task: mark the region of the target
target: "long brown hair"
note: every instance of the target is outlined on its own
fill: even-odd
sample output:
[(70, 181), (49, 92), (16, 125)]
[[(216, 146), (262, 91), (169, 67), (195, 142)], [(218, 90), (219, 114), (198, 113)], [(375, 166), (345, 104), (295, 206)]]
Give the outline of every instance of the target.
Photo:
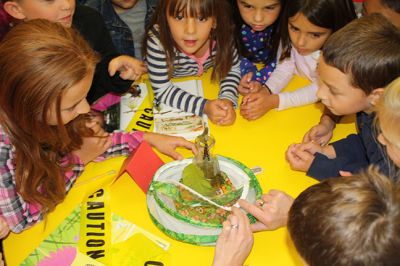
[[(211, 31), (210, 36), (213, 41), (216, 41), (216, 55), (213, 59), (213, 70), (211, 78), (213, 80), (222, 79), (226, 77), (232, 66), (233, 62), (234, 52), (236, 45), (234, 38), (234, 25), (231, 16), (231, 9), (228, 3), (224, 0), (164, 0), (159, 3), (148, 29), (148, 34), (152, 34), (155, 24), (159, 29), (157, 34), (165, 50), (169, 76), (172, 77), (173, 69), (173, 63), (177, 53), (176, 44), (172, 37), (167, 20), (167, 16), (174, 16), (181, 12), (188, 16), (195, 17), (199, 15), (203, 17), (213, 17), (216, 21), (216, 28)], [(147, 42), (145, 38), (143, 45), (144, 54), (146, 54), (147, 46)], [(189, 7), (189, 14), (186, 14), (187, 7)], [(211, 51), (212, 42), (210, 42), (210, 49)]]
[[(22, 23), (14, 27), (0, 44), (0, 124), (9, 136), (11, 143), (15, 149), (15, 159), (13, 163), (16, 165), (15, 178), (17, 190), (25, 201), (37, 203), (41, 205), (43, 212), (50, 211), (65, 198), (66, 192), (64, 172), (68, 169), (60, 165), (60, 159), (82, 145), (81, 132), (82, 118), (77, 119), (64, 126), (61, 119), (60, 103), (63, 93), (83, 79), (88, 75), (92, 76), (98, 57), (86, 42), (75, 30), (66, 28), (59, 24), (40, 19)], [(57, 112), (58, 126), (51, 126), (46, 123), (50, 107), (55, 103)]]

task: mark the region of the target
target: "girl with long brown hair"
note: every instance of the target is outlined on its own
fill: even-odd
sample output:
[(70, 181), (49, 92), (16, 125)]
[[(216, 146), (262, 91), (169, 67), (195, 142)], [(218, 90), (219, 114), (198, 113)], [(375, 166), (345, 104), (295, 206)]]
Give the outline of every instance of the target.
[(86, 97), (92, 82), (95, 66), (99, 59), (97, 55), (75, 30), (44, 20), (32, 20), (20, 24), (14, 27), (0, 44), (0, 168), (0, 213), (13, 232), (19, 232), (40, 220), (59, 203), (61, 203), (88, 162), (96, 159), (119, 155), (127, 155), (134, 151), (144, 139), (161, 152), (176, 159), (182, 158), (174, 149), (181, 145), (194, 151), (194, 145), (186, 140), (152, 133), (134, 132), (127, 133), (121, 132), (107, 133), (87, 114), (90, 109)]

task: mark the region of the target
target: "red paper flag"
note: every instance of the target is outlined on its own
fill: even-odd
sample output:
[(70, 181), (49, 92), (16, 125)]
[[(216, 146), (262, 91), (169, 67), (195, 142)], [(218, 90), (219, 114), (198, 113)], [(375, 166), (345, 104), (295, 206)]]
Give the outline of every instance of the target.
[(153, 151), (151, 147), (147, 142), (143, 141), (138, 148), (135, 153), (127, 158), (124, 166), (125, 170), (133, 179), (140, 188), (146, 193), (149, 187), (153, 177), (155, 173), (164, 163), (157, 154)]

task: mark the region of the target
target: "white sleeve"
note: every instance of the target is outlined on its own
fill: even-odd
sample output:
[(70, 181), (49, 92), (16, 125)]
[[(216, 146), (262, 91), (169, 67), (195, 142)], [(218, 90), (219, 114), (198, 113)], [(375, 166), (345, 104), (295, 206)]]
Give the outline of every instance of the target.
[[(291, 54), (290, 57), (286, 58), (282, 61), (278, 60), (277, 65), (275, 69), (265, 84), (271, 91), (273, 94), (277, 94), (284, 88), (285, 88), (292, 78), (294, 74), (295, 70), (295, 63)], [(278, 50), (277, 57), (279, 59), (281, 55), (281, 45)]]
[(283, 110), (288, 108), (300, 106), (312, 103), (317, 102), (318, 99), (316, 94), (317, 92), (317, 87), (318, 89), (317, 82), (316, 84), (315, 82), (310, 85), (296, 90), (291, 92), (287, 92), (281, 93), (278, 94), (279, 98), (279, 105), (278, 110)]

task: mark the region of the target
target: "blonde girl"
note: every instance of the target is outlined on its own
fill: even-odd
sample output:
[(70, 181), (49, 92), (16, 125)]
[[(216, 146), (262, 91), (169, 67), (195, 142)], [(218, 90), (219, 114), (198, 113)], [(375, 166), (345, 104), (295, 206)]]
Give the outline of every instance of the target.
[[(376, 121), (378, 121), (380, 132), (378, 136), (378, 140), (381, 144), (385, 146), (386, 151), (389, 157), (396, 167), (400, 167), (400, 116), (399, 112), (400, 104), (400, 78), (396, 78), (385, 90), (384, 93), (376, 107)], [(393, 173), (389, 173), (392, 175)]]
[(136, 149), (141, 142), (145, 140), (162, 152), (175, 158), (182, 158), (174, 151), (178, 145), (193, 149), (193, 144), (184, 140), (155, 134), (139, 132), (107, 134), (87, 114), (90, 109), (86, 97), (92, 82), (95, 66), (99, 59), (97, 55), (76, 31), (59, 24), (40, 19), (28, 21), (15, 26), (0, 44), (0, 64), (2, 68), (0, 75), (0, 212), (12, 232), (20, 232), (40, 220), (59, 203), (61, 203), (88, 162), (119, 155), (127, 155)]
[[(206, 114), (213, 123), (224, 125), (229, 125), (233, 123), (236, 117), (234, 109), (237, 103), (238, 95), (237, 88), (240, 78), (240, 73), (238, 55), (234, 45), (233, 24), (231, 20), (229, 4), (224, 0), (167, 0), (161, 1), (154, 15), (144, 46), (150, 80), (155, 94), (156, 100), (170, 106), (199, 115)], [(218, 99), (212, 100), (192, 95), (172, 83), (170, 78), (175, 77), (198, 76), (212, 67), (212, 81), (219, 81), (220, 89)]]

